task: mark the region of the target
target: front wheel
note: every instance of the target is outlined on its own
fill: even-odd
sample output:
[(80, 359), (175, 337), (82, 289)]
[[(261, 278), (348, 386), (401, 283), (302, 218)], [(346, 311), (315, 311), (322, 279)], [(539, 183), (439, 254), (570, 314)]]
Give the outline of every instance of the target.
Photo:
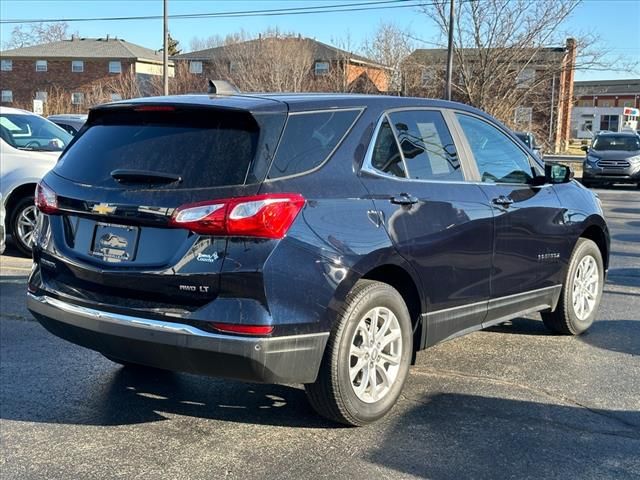
[(304, 386), (310, 403), (319, 414), (331, 420), (353, 426), (360, 426), (376, 421), (385, 415), (396, 403), (407, 377), (413, 347), (411, 320), (406, 304), (400, 294), (388, 284), (369, 280), (362, 280), (357, 282), (345, 301), (342, 311), (331, 333), (316, 382)]
[(33, 242), (35, 238), (36, 229), (39, 213), (35, 205), (33, 196), (28, 196), (20, 199), (12, 210), (10, 223), (12, 236), (16, 246), (24, 255), (31, 256)]
[(554, 312), (545, 312), (541, 314), (545, 326), (553, 332), (568, 335), (579, 335), (588, 329), (592, 324), (597, 314), (602, 295), (604, 283), (604, 267), (601, 252), (595, 243), (588, 239), (580, 238), (577, 243), (572, 254), (567, 273), (558, 304)]

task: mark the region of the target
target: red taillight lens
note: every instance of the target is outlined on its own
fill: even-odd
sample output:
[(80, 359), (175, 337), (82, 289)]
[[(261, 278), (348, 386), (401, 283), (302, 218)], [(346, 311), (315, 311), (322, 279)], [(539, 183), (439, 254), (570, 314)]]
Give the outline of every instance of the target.
[(163, 112), (171, 111), (175, 111), (175, 107), (166, 105), (144, 105), (146, 106), (142, 106), (136, 107), (135, 106), (134, 111), (139, 112), (158, 112), (165, 111)]
[(36, 187), (36, 198), (35, 202), (37, 207), (42, 213), (49, 214), (54, 214), (58, 212), (58, 208), (57, 199), (56, 193), (42, 180)]
[(187, 205), (178, 208), (172, 217), (170, 222), (171, 226), (189, 229), (197, 233), (212, 235), (243, 236), (278, 239), (283, 238), (305, 203), (305, 199), (300, 194), (267, 194), (255, 196), (213, 201)]
[(211, 325), (216, 329), (223, 332), (247, 335), (268, 335), (272, 333), (274, 329), (274, 326), (262, 325), (241, 325), (237, 324), (217, 323), (215, 322)]

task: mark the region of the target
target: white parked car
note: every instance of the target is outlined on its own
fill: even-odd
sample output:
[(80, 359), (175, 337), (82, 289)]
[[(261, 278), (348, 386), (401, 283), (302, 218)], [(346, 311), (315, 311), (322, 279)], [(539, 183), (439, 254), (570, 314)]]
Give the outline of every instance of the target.
[(6, 212), (6, 233), (11, 234), (18, 249), (30, 256), (32, 238), (37, 219), (37, 211), (34, 205), (34, 195), (36, 184), (55, 164), (61, 152), (73, 138), (70, 134), (45, 118), (24, 110), (0, 106), (0, 189)]

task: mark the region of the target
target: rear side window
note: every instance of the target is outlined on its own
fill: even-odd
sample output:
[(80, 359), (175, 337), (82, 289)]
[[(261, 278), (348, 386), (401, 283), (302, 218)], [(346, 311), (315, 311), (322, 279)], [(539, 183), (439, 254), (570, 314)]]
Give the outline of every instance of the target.
[(379, 171), (397, 177), (405, 178), (406, 174), (403, 160), (391, 127), (386, 118), (381, 125), (372, 155), (371, 163), (374, 168)]
[(273, 179), (297, 174), (309, 171), (321, 165), (328, 157), (345, 136), (359, 115), (361, 110), (342, 110), (333, 111), (294, 113), (290, 114), (276, 154), (276, 157), (270, 169), (268, 178)]
[(139, 112), (124, 110), (103, 113), (77, 140), (64, 155), (53, 170), (58, 174), (70, 180), (96, 186), (115, 187), (119, 185), (111, 176), (111, 172), (118, 169), (146, 170), (161, 173), (176, 174), (182, 177), (183, 182), (171, 184), (165, 188), (200, 188), (244, 184), (256, 153), (259, 134), (258, 125), (249, 113), (208, 109), (201, 110), (157, 111)]
[(437, 111), (419, 110), (410, 110), (392, 113), (389, 115), (396, 132), (410, 178), (425, 180), (463, 180), (463, 175), (452, 138), (441, 113)]

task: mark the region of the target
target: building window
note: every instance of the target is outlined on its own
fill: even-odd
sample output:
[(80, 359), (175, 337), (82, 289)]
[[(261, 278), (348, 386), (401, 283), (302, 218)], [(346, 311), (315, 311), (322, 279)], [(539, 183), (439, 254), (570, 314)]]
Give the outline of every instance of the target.
[(80, 60), (76, 60), (72, 61), (72, 72), (74, 72), (79, 73), (84, 71), (84, 62)]
[(189, 69), (190, 73), (197, 74), (201, 74), (203, 70), (203, 65), (202, 61), (191, 61), (189, 65)]
[(47, 70), (47, 61), (45, 60), (37, 60), (36, 63), (36, 71), (39, 72), (46, 72)]
[(597, 106), (600, 107), (614, 107), (615, 105), (615, 100), (611, 99), (599, 99), (597, 102)]
[(10, 90), (2, 90), (1, 93), (1, 101), (4, 102), (9, 103), (13, 101), (12, 91)]
[(83, 103), (84, 99), (84, 94), (81, 92), (75, 92), (71, 94), (71, 98), (72, 104), (76, 105), (80, 105)]
[(524, 88), (532, 86), (535, 79), (535, 70), (531, 68), (525, 68), (519, 72), (517, 76), (516, 83), (517, 88)]
[(1, 60), (1, 71), (12, 71), (12, 60), (8, 60), (5, 59)]
[(434, 69), (432, 68), (424, 67), (421, 72), (421, 84), (423, 87), (427, 87), (431, 86), (436, 79), (436, 73)]
[(592, 132), (593, 130), (593, 120), (589, 119), (584, 121), (582, 129), (583, 131), (587, 131)]
[(233, 73), (237, 72), (238, 68), (238, 62), (230, 61), (229, 64), (229, 73)]
[(111, 101), (118, 101), (122, 100), (122, 95), (118, 93), (111, 93), (111, 97), (110, 95)]
[(600, 119), (600, 130), (605, 130), (617, 132), (619, 125), (619, 115), (602, 115)]
[(315, 75), (325, 75), (329, 73), (329, 62), (317, 61), (314, 66), (314, 71)]
[(35, 99), (37, 100), (41, 100), (44, 102), (48, 101), (47, 100), (47, 92), (45, 91), (37, 91), (35, 94)]
[(122, 66), (120, 61), (110, 61), (109, 64), (109, 73), (121, 73), (122, 71)]
[(516, 127), (522, 130), (531, 130), (532, 124), (532, 107), (524, 107), (520, 106), (515, 109), (515, 119), (514, 117)]

